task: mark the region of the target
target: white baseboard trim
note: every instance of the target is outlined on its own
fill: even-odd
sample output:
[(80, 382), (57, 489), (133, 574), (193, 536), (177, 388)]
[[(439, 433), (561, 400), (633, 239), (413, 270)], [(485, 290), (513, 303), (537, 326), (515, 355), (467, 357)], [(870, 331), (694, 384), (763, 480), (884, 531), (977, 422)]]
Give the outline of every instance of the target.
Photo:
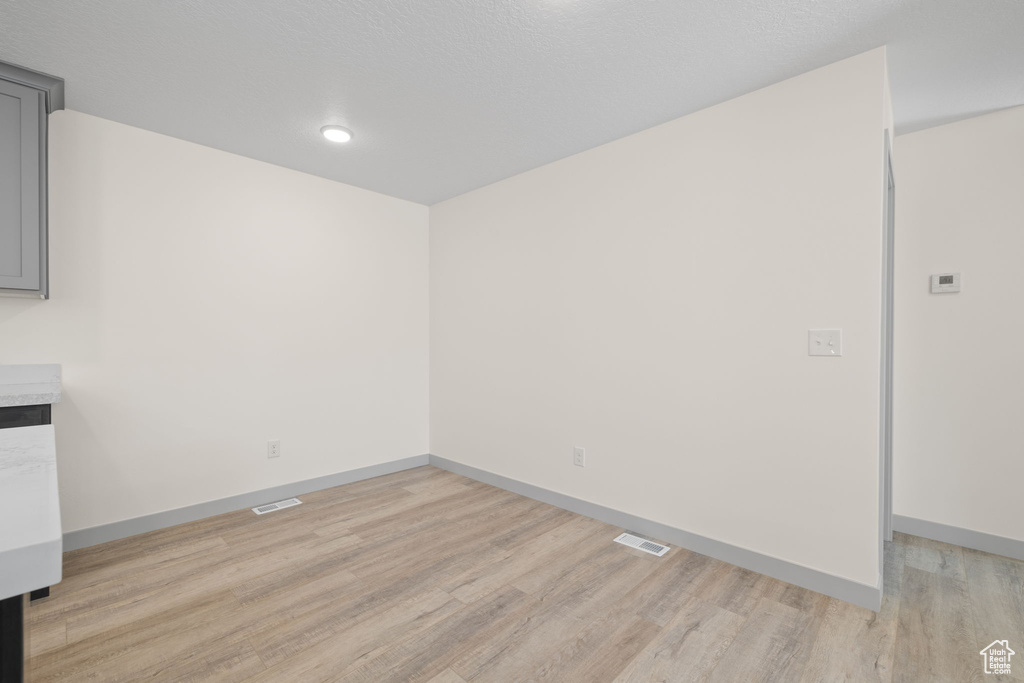
[(874, 586), (831, 574), (636, 516), (628, 513), (529, 484), (431, 454), (429, 458), (430, 465), (536, 500), (681, 547), (799, 586), (875, 611), (880, 610), (882, 597), (881, 576), (878, 585)]
[(429, 464), (429, 456), (425, 454), (397, 460), (233, 496), (70, 532), (63, 534), (63, 548), (65, 552), (124, 538), (213, 516), (256, 506), (301, 495), (315, 491), (347, 484)]
[(1024, 561), (1024, 541), (926, 520), (893, 514), (893, 527), (894, 531), (961, 546)]

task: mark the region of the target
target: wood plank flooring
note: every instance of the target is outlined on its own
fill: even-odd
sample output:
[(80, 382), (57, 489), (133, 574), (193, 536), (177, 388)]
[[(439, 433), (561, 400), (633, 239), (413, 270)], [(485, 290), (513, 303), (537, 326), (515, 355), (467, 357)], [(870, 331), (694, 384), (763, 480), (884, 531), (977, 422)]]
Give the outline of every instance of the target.
[[(65, 554), (64, 581), (28, 610), (31, 681), (415, 681), (453, 683), (520, 681), (935, 681), (1024, 680), (1024, 563), (902, 534), (886, 549), (886, 596), (878, 614), (676, 547), (661, 559), (611, 542), (620, 529), (437, 469), (423, 467), (302, 496), (303, 505), (260, 516), (241, 511)], [(983, 676), (980, 649), (998, 637), (1022, 653), (1013, 678)]]

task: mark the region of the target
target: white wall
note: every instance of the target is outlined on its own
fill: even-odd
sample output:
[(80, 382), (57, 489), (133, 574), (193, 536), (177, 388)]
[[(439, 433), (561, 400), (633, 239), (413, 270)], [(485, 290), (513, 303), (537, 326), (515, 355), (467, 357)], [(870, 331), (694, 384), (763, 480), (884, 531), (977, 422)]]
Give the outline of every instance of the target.
[[(878, 455), (884, 52), (881, 48), (450, 200), (431, 208), (431, 453), (867, 584), (877, 586), (879, 553)], [(807, 357), (807, 329), (843, 327), (845, 354), (841, 359)], [(572, 466), (573, 445), (587, 448), (587, 468)]]
[[(1024, 254), (1024, 106), (898, 137), (896, 248), (897, 266), (895, 349), (894, 513), (1024, 541), (1024, 514), (1021, 509), (1021, 483), (1024, 479), (1024, 365), (1019, 348), (1024, 337), (1024, 309), (1021, 292), (1021, 261)], [(929, 275), (941, 272), (962, 272), (962, 291), (958, 294), (929, 294)]]
[[(0, 298), (0, 363), (63, 363), (65, 400), (55, 408), (63, 521), (68, 531), (428, 452), (427, 207), (414, 204), (74, 112), (58, 112), (51, 117), (50, 171), (51, 301)], [(284, 455), (275, 461), (266, 459), (266, 440), (282, 439)]]

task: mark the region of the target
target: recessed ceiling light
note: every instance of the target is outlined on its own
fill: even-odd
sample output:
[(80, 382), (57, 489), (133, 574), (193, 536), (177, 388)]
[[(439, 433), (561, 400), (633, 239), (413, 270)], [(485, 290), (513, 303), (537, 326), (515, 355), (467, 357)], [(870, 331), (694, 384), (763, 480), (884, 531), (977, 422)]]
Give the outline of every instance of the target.
[(353, 137), (353, 133), (349, 129), (335, 125), (328, 125), (321, 128), (321, 132), (324, 136), (324, 137), (333, 142), (342, 143), (350, 141)]

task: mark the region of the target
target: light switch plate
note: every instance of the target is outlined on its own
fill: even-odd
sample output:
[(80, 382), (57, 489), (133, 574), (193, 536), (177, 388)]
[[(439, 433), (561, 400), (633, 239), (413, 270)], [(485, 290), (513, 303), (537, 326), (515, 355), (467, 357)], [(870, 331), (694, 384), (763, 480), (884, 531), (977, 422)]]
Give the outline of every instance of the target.
[(842, 333), (840, 329), (812, 329), (808, 331), (808, 355), (813, 356), (832, 356), (837, 357), (842, 355)]

